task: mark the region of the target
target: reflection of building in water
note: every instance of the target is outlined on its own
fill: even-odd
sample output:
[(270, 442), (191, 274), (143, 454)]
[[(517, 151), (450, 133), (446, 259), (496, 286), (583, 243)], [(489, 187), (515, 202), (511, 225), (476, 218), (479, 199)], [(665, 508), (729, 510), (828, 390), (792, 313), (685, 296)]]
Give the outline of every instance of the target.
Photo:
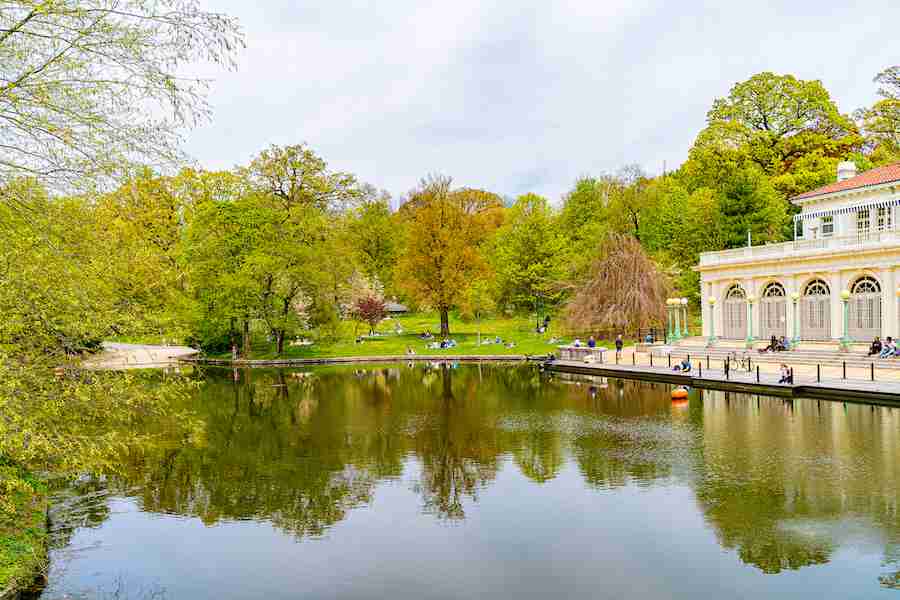
[[(714, 526), (722, 546), (737, 550), (742, 560), (768, 573), (828, 562), (832, 553), (844, 540), (841, 532), (854, 531), (858, 538), (860, 523), (866, 524), (869, 537), (878, 541), (884, 549), (900, 542), (900, 520), (898, 516), (898, 490), (900, 486), (900, 464), (895, 453), (900, 441), (900, 412), (889, 408), (802, 400), (794, 401), (710, 391), (704, 392), (702, 419), (703, 439), (698, 451), (696, 495), (707, 520)], [(854, 515), (854, 527), (847, 526), (848, 515)]]

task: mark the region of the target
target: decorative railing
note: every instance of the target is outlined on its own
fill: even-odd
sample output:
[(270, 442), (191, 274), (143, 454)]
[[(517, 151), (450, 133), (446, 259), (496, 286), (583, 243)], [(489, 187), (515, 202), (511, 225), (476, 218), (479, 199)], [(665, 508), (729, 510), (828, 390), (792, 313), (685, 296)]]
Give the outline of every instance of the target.
[(849, 235), (797, 241), (740, 248), (715, 252), (708, 252), (700, 254), (700, 267), (739, 262), (767, 259), (780, 257), (791, 258), (805, 255), (851, 249), (863, 249), (869, 247), (887, 244), (900, 244), (900, 229), (860, 232)]

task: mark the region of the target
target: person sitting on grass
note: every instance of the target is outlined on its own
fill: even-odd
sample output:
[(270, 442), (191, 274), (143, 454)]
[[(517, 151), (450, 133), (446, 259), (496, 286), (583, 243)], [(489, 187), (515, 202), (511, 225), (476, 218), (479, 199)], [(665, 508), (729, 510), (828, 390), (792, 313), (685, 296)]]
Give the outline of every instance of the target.
[(691, 363), (686, 356), (679, 364), (673, 367), (673, 371), (678, 372), (687, 373), (691, 371), (692, 367)]
[(883, 345), (879, 337), (876, 336), (873, 341), (868, 352), (868, 356), (880, 355)]
[(505, 348), (510, 349), (515, 347), (515, 343), (511, 341), (506, 344), (505, 343)]
[(415, 350), (411, 347), (407, 347), (406, 354), (411, 356), (416, 354)]
[(886, 358), (892, 355), (896, 352), (896, 345), (893, 340), (892, 337), (888, 336), (883, 346), (879, 355), (880, 358)]

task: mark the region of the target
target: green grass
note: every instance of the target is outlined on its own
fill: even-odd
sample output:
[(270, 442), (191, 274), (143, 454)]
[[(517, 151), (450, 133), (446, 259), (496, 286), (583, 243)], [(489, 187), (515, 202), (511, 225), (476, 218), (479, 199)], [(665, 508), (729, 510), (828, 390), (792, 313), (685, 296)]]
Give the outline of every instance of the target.
[(47, 506), (47, 493), (44, 485), (19, 471), (8, 467), (0, 467), (0, 488), (3, 492), (2, 504), (0, 504), (0, 596), (5, 591), (29, 586), (45, 563), (47, 550), (46, 510)]
[[(449, 356), (470, 355), (544, 355), (555, 350), (560, 342), (549, 343), (551, 339), (560, 336), (551, 329), (546, 334), (535, 333), (535, 322), (532, 318), (521, 317), (484, 319), (481, 323), (464, 321), (451, 316), (450, 324), (451, 338), (457, 342), (457, 347), (449, 349), (428, 349), (429, 342), (418, 338), (419, 334), (429, 331), (436, 336), (434, 341), (439, 341), (440, 322), (437, 313), (422, 313), (389, 319), (379, 325), (377, 332), (383, 334), (375, 337), (365, 336), (362, 343), (356, 343), (355, 328), (363, 335), (369, 329), (364, 325), (356, 327), (350, 323), (345, 323), (337, 339), (312, 339), (314, 343), (310, 346), (286, 346), (284, 354), (280, 358), (312, 358), (366, 356), (403, 356), (410, 347), (418, 354)], [(250, 359), (276, 359), (275, 346), (263, 338), (254, 343)], [(504, 344), (478, 344), (478, 333), (480, 329), (482, 342), (500, 337)], [(230, 358), (230, 352), (214, 355), (219, 358)], [(396, 334), (395, 329), (398, 322), (403, 330), (403, 334)], [(504, 345), (510, 341), (515, 345), (510, 349)]]

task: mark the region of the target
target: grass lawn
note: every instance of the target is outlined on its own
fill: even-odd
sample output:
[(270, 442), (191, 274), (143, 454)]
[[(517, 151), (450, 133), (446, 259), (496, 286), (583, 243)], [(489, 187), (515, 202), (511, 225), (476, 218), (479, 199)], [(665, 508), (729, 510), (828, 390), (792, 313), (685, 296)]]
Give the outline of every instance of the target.
[(12, 589), (29, 586), (46, 560), (47, 537), (46, 524), (47, 497), (44, 485), (9, 469), (5, 469), (0, 478), (0, 487), (11, 486), (4, 490), (0, 512), (0, 596)]
[[(535, 333), (535, 321), (526, 317), (498, 318), (485, 319), (480, 323), (463, 321), (451, 315), (450, 322), (451, 339), (457, 341), (457, 346), (449, 349), (428, 349), (428, 344), (432, 341), (439, 341), (440, 322), (437, 313), (420, 313), (388, 319), (382, 322), (377, 329), (378, 336), (364, 336), (362, 343), (357, 343), (353, 323), (345, 323), (337, 340), (323, 340), (312, 338), (314, 344), (307, 346), (286, 346), (284, 354), (279, 358), (311, 358), (330, 357), (404, 355), (411, 346), (417, 354), (456, 356), (461, 355), (544, 355), (555, 350), (561, 342), (549, 343), (555, 336), (552, 323), (549, 331), (543, 334)], [(269, 343), (263, 338), (253, 345), (251, 359), (276, 359), (274, 343)], [(421, 340), (418, 335), (428, 330), (436, 336), (435, 340)], [(478, 333), (480, 329), (482, 343), (499, 337), (503, 343), (478, 344)], [(358, 333), (367, 333), (367, 326), (359, 325)], [(218, 358), (230, 358), (230, 353), (214, 355)], [(505, 347), (508, 342), (514, 343), (512, 348)], [(403, 333), (397, 333), (398, 323)]]

